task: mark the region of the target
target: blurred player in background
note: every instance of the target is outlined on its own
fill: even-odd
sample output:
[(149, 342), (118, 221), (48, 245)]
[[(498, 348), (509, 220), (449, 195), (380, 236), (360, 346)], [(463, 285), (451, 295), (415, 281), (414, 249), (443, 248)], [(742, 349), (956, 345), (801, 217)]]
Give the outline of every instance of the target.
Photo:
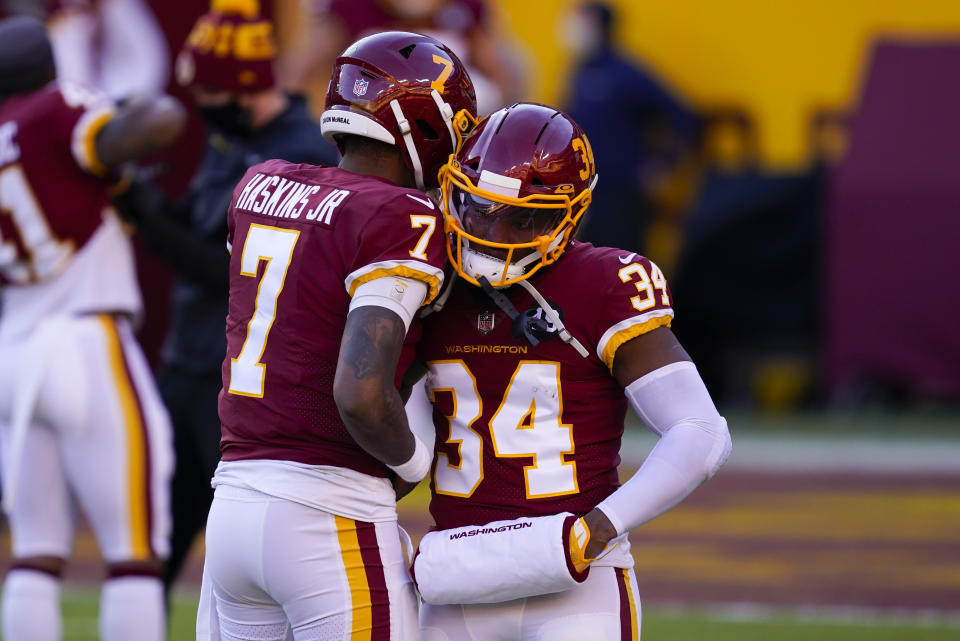
[(604, 188), (599, 191), (579, 232), (580, 239), (599, 245), (612, 245), (632, 251), (647, 252), (646, 237), (649, 224), (663, 214), (658, 199), (682, 160), (695, 150), (700, 128), (699, 118), (674, 87), (670, 87), (651, 67), (627, 55), (617, 40), (619, 25), (616, 9), (608, 2), (583, 2), (568, 16), (566, 44), (575, 57), (565, 108), (590, 136), (604, 177)]
[(219, 460), (220, 421), (217, 412), (217, 398), (221, 388), (221, 367), (225, 352), (224, 320), (227, 309), (229, 255), (224, 244), (227, 233), (227, 210), (234, 187), (251, 165), (276, 157), (295, 163), (335, 164), (338, 158), (335, 147), (324, 139), (319, 125), (309, 116), (305, 99), (279, 90), (274, 80), (273, 65), (276, 52), (273, 23), (263, 16), (257, 0), (213, 0), (210, 11), (199, 18), (177, 59), (177, 80), (189, 88), (198, 110), (210, 129), (203, 158), (186, 196), (177, 202), (168, 198), (147, 179), (137, 178), (115, 201), (122, 214), (138, 227), (148, 248), (162, 258), (174, 271), (170, 322), (157, 377), (161, 393), (172, 418), (177, 462), (172, 487), (173, 528), (165, 581), (168, 592), (177, 577), (195, 539), (205, 522), (213, 496), (210, 482)]
[(14, 561), (3, 588), (3, 638), (48, 641), (60, 639), (59, 580), (72, 546), (75, 505), (79, 505), (91, 525), (108, 570), (101, 596), (100, 635), (107, 641), (164, 639), (161, 563), (169, 548), (169, 483), (173, 456), (168, 418), (130, 324), (142, 309), (132, 250), (120, 222), (108, 204), (112, 167), (167, 147), (183, 129), (184, 111), (167, 96), (131, 101), (119, 109), (102, 95), (65, 83), (51, 83), (55, 74), (52, 50), (41, 22), (19, 16), (0, 23), (0, 278), (2, 285), (0, 340), (0, 434), (2, 438), (4, 507), (10, 520)]
[[(597, 178), (590, 144), (580, 127), (566, 114), (542, 105), (522, 103), (500, 110), (483, 120), (441, 172), (442, 206), (450, 239), (450, 258), (460, 279), (446, 289), (425, 321), (417, 355), (427, 365), (426, 388), (436, 411), (437, 441), (430, 510), (439, 530), (424, 537), (414, 568), (423, 599), (420, 637), (425, 640), (638, 639), (641, 612), (627, 533), (675, 505), (717, 470), (730, 453), (729, 433), (688, 356), (669, 329), (673, 315), (670, 292), (661, 270), (644, 256), (570, 240), (589, 205)], [(628, 404), (661, 439), (634, 477), (620, 487), (617, 469)], [(556, 584), (548, 585), (538, 565), (545, 558), (556, 572)], [(521, 537), (540, 531), (547, 533), (524, 544)]]
[(347, 44), (361, 37), (389, 29), (405, 30), (429, 35), (446, 44), (464, 61), (476, 88), (479, 113), (486, 113), (522, 98), (521, 67), (519, 57), (496, 31), (488, 4), (485, 0), (309, 0), (303, 4), (310, 20), (285, 62), (284, 83), (301, 90), (307, 87), (314, 72), (327, 73), (337, 55)]
[(8, 13), (33, 17), (46, 21), (59, 79), (95, 87), (116, 100), (140, 94), (153, 94), (163, 91), (169, 78), (168, 51), (165, 38), (146, 0), (3, 0), (0, 5)]
[(475, 93), (464, 67), (452, 51), (431, 37), (402, 32), (386, 32), (354, 42), (336, 61), (321, 122), (325, 136), (335, 141), (344, 155), (338, 167), (323, 168), (272, 160), (252, 167), (236, 187), (229, 212), (230, 296), (220, 409), (223, 459), (214, 478), (216, 490), (207, 525), (205, 568), (197, 630), (197, 639), (352, 639), (393, 640), (417, 638), (416, 601), (403, 556), (396, 511), (396, 495), (428, 472), (432, 452), (409, 431), (398, 383), (411, 359), (420, 327), (412, 322), (420, 306), (434, 299), (443, 281), (444, 247), (439, 210), (423, 191), (435, 187), (438, 168), (456, 148), (455, 113), (476, 114)]

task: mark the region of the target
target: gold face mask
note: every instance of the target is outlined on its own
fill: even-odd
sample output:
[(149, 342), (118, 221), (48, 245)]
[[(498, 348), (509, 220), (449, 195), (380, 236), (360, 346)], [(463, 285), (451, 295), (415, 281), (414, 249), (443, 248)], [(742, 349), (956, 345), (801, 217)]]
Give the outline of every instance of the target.
[(563, 114), (543, 105), (521, 103), (496, 112), (480, 122), (463, 113), (453, 119), (459, 150), (440, 169), (441, 205), (451, 264), (461, 277), (474, 285), (482, 275), (495, 287), (505, 287), (529, 278), (540, 269), (553, 263), (560, 257), (591, 202), (596, 176), (592, 154), (586, 137), (571, 120), (557, 118)]
[[(452, 158), (440, 171), (442, 211), (445, 231), (448, 235), (448, 257), (457, 273), (471, 284), (478, 284), (477, 276), (485, 276), (494, 287), (505, 287), (530, 277), (540, 269), (555, 262), (563, 252), (591, 200), (591, 190), (586, 189), (572, 199), (566, 193), (509, 197), (479, 188), (461, 169), (458, 162)], [(491, 258), (481, 273), (469, 267), (479, 261), (468, 257), (468, 252)]]

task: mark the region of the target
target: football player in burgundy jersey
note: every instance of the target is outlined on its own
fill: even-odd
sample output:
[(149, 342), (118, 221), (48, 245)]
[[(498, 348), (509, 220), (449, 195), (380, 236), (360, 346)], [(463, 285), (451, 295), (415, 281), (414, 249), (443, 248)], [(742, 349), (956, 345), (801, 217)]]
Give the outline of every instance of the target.
[(227, 217), (231, 252), (227, 345), (220, 402), (222, 460), (214, 477), (215, 495), (206, 530), (206, 558), (197, 639), (335, 639), (401, 640), (417, 638), (416, 600), (403, 557), (397, 518), (395, 482), (418, 482), (428, 471), (433, 453), (409, 429), (398, 384), (411, 361), (420, 326), (412, 323), (419, 308), (434, 299), (442, 286), (445, 251), (440, 211), (422, 190), (436, 188), (438, 169), (457, 146), (453, 116), (473, 117), (477, 108), (472, 84), (462, 64), (448, 48), (430, 37), (404, 32), (385, 32), (356, 41), (336, 60), (321, 121), (324, 136), (337, 143), (343, 155), (339, 167), (320, 167), (272, 160), (251, 167), (235, 189)]
[[(597, 177), (589, 140), (568, 115), (544, 105), (520, 103), (496, 112), (481, 121), (441, 172), (442, 203), (450, 260), (459, 278), (448, 284), (425, 319), (417, 356), (426, 366), (426, 389), (433, 406), (437, 434), (430, 510), (441, 535), (428, 553), (424, 538), (414, 570), (425, 601), (421, 611), (421, 638), (427, 640), (636, 639), (639, 633), (640, 607), (627, 533), (676, 504), (717, 470), (730, 453), (730, 435), (691, 361), (671, 331), (671, 293), (661, 269), (642, 255), (575, 241), (573, 236), (588, 207)], [(508, 537), (530, 536), (525, 521), (566, 514), (560, 521), (562, 536), (541, 542), (544, 549), (566, 544), (560, 558), (565, 589), (544, 596), (544, 589), (509, 584), (526, 580), (516, 566), (527, 561), (510, 557)], [(636, 475), (621, 487), (618, 478), (619, 452), (629, 405), (661, 439)], [(455, 550), (467, 541), (489, 551), (488, 568), (504, 562), (499, 591), (481, 593), (486, 585), (478, 573), (473, 594), (471, 569), (459, 567)], [(430, 565), (433, 552), (455, 559), (440, 569)], [(504, 600), (507, 593), (538, 597)], [(456, 589), (460, 602), (447, 596)]]
[(164, 147), (176, 138), (185, 122), (182, 108), (169, 97), (134, 100), (119, 108), (97, 92), (54, 81), (53, 53), (42, 24), (26, 18), (11, 18), (0, 23), (0, 291), (3, 295), (0, 327), (0, 447), (3, 453), (3, 502), (10, 521), (14, 562), (3, 587), (3, 639), (60, 640), (59, 580), (72, 546), (74, 512), (79, 505), (91, 525), (108, 569), (102, 593), (100, 628), (103, 639), (163, 640), (165, 634), (160, 569), (169, 547), (169, 482), (172, 465), (171, 430), (148, 367), (133, 334), (130, 320), (142, 311), (131, 244), (108, 200), (112, 183), (110, 169)]

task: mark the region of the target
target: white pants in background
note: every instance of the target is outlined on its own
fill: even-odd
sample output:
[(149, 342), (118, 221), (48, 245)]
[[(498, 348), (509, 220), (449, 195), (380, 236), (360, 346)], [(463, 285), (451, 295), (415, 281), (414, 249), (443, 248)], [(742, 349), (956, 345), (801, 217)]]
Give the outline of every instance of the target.
[[(0, 443), (14, 557), (49, 556), (68, 558), (71, 552), (77, 503), (91, 525), (104, 559), (109, 563), (164, 558), (169, 553), (169, 486), (173, 465), (172, 435), (169, 420), (145, 359), (126, 320), (104, 314), (58, 318), (42, 335), (0, 342)], [(29, 419), (14, 433), (12, 417), (29, 370), (38, 367), (31, 396)]]

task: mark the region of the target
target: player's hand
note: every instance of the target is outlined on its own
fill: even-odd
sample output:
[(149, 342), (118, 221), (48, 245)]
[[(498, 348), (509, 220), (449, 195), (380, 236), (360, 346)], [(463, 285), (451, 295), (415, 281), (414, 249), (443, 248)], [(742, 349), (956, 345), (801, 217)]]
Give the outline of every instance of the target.
[(570, 532), (569, 545), (572, 563), (577, 571), (581, 572), (602, 553), (610, 541), (617, 536), (617, 532), (603, 512), (595, 508), (575, 523)]
[(601, 510), (595, 508), (583, 517), (585, 523), (590, 533), (590, 537), (587, 545), (585, 549), (585, 558), (592, 560), (602, 553), (612, 539), (616, 537), (617, 533), (613, 525)]
[(165, 195), (150, 181), (149, 177), (153, 175), (152, 168), (143, 169), (131, 166), (125, 167), (123, 175), (114, 187), (111, 194), (111, 202), (124, 220), (132, 225), (139, 225), (144, 217), (161, 211), (166, 203)]

